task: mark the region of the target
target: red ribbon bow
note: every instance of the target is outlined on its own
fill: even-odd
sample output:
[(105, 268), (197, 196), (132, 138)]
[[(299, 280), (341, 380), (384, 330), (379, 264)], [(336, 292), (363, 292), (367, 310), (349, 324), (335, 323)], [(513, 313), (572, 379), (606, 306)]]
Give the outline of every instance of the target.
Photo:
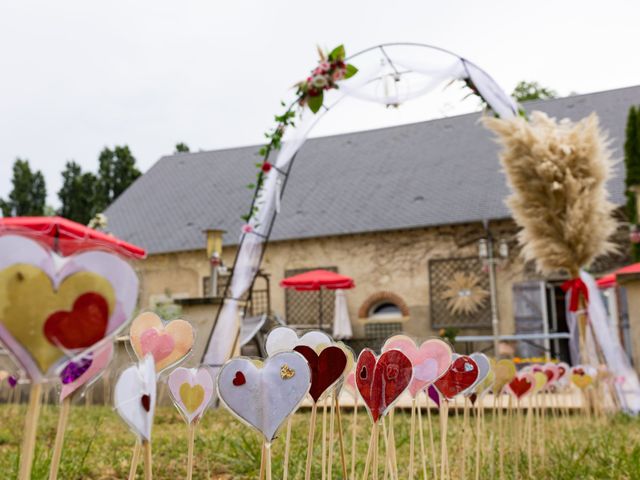
[(580, 296), (584, 297), (587, 304), (589, 300), (589, 294), (587, 286), (581, 278), (578, 277), (573, 279), (568, 280), (561, 285), (562, 290), (566, 293), (568, 293), (570, 298), (569, 307), (569, 312), (576, 312), (578, 309)]

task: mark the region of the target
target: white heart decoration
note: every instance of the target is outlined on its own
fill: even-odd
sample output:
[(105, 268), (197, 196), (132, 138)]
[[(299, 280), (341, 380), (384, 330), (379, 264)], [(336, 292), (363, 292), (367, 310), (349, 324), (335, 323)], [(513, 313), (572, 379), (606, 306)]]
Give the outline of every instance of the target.
[(115, 386), (114, 393), (114, 405), (119, 414), (135, 433), (143, 440), (150, 441), (156, 401), (156, 376), (154, 358), (148, 354), (144, 359), (137, 364), (131, 366), (122, 372)]
[(479, 353), (474, 353), (469, 356), (476, 362), (478, 370), (478, 376), (476, 381), (468, 391), (469, 392), (473, 392), (475, 389), (475, 387), (481, 384), (489, 374), (491, 370), (491, 366), (489, 358), (485, 354)]
[(311, 384), (311, 373), (306, 359), (298, 352), (280, 352), (268, 358), (262, 363), (258, 360), (242, 357), (232, 359), (223, 365), (217, 380), (218, 395), (224, 405), (242, 421), (262, 433), (267, 442), (273, 441), (281, 425), (298, 407), (308, 392)]
[(296, 331), (288, 327), (276, 327), (270, 331), (265, 342), (265, 349), (268, 356), (284, 351), (290, 351), (299, 345), (305, 345), (317, 351), (319, 347), (327, 346), (333, 344), (331, 337), (320, 331), (311, 331), (304, 334), (299, 338)]

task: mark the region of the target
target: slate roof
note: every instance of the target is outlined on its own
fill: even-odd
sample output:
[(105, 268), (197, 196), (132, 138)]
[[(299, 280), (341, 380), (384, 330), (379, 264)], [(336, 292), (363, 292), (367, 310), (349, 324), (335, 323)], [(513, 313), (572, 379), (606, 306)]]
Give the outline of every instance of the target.
[[(282, 210), (274, 227), (272, 240), (296, 239), (393, 230), (504, 218), (511, 216), (503, 203), (508, 191), (497, 157), (498, 148), (488, 131), (479, 124), (477, 113), (382, 129), (311, 139), (306, 142), (295, 161), (283, 201)], [(164, 156), (114, 202), (106, 211), (110, 230), (122, 239), (146, 248), (150, 254), (198, 249), (204, 246), (204, 228), (226, 229), (225, 244), (237, 244), (242, 223), (241, 217), (250, 205), (251, 191), (244, 187), (254, 178), (257, 146)], [(626, 118), (629, 106), (640, 103), (640, 86), (550, 100), (529, 102), (525, 105), (527, 110), (543, 110), (552, 116), (579, 119), (594, 111), (600, 116), (601, 124), (611, 135), (615, 158), (622, 159)], [(619, 161), (609, 186), (612, 199), (618, 204), (624, 203), (623, 165)]]

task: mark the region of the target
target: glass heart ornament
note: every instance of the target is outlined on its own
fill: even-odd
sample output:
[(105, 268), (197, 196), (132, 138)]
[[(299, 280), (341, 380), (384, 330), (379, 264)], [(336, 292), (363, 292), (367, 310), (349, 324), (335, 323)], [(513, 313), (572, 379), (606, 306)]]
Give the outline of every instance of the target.
[(191, 352), (194, 341), (194, 332), (190, 323), (180, 319), (173, 320), (166, 323), (156, 314), (152, 312), (143, 312), (132, 321), (129, 334), (130, 343), (138, 359), (143, 359), (147, 354), (151, 354), (155, 361), (155, 367), (158, 374), (170, 367), (179, 363)]
[(318, 351), (325, 347), (333, 344), (331, 337), (322, 331), (310, 331), (305, 333), (300, 337), (295, 330), (288, 327), (280, 326), (274, 328), (269, 332), (265, 342), (265, 350), (268, 356), (283, 351), (292, 351), (297, 346), (304, 345)]
[(60, 377), (61, 382), (60, 401), (61, 401), (73, 394), (82, 387), (88, 387), (100, 378), (109, 364), (113, 356), (114, 346), (110, 341), (94, 351), (79, 359), (70, 361), (61, 372)]
[(376, 357), (372, 350), (365, 348), (359, 355), (356, 367), (356, 382), (357, 388), (369, 412), (374, 423), (384, 416), (409, 386), (413, 375), (413, 365), (407, 356), (399, 350), (389, 350)]
[(264, 360), (241, 357), (234, 358), (226, 362), (221, 369), (216, 382), (218, 395), (223, 405), (238, 419), (262, 434), (266, 442), (272, 442), (284, 421), (296, 411), (311, 387), (311, 371), (305, 358), (297, 352), (279, 352)]
[(167, 382), (169, 387), (169, 392), (175, 406), (181, 413), (188, 424), (199, 421), (213, 397), (214, 389), (214, 381), (210, 371), (207, 367), (193, 368), (188, 368), (178, 367), (169, 374)]
[(134, 271), (128, 263), (117, 255), (98, 250), (86, 250), (68, 257), (61, 257), (34, 240), (17, 235), (7, 234), (0, 237), (0, 342), (4, 345), (18, 365), (24, 369), (33, 383), (40, 383), (49, 378), (54, 378), (59, 370), (72, 359), (76, 359), (113, 337), (126, 326), (136, 305), (138, 289), (138, 280)]
[(294, 348), (294, 351), (300, 353), (306, 360), (309, 366), (311, 373), (311, 385), (309, 393), (315, 404), (326, 396), (330, 391), (344, 376), (348, 367), (348, 359), (347, 355), (343, 349), (337, 346), (329, 346), (322, 349), (319, 353), (312, 348), (305, 345), (299, 345)]
[(437, 380), (434, 384), (440, 393), (447, 399), (451, 400), (457, 395), (464, 394), (472, 388), (475, 384), (479, 374), (478, 366), (470, 356), (456, 356), (450, 367), (444, 375)]
[(452, 360), (452, 349), (448, 343), (440, 339), (428, 339), (418, 346), (411, 337), (403, 335), (397, 335), (389, 338), (384, 344), (381, 351), (384, 352), (395, 349), (400, 351), (406, 355), (410, 360), (413, 366), (413, 375), (412, 380), (409, 386), (409, 392), (414, 399), (417, 394), (444, 374), (448, 369)]
[(147, 355), (144, 359), (124, 370), (120, 375), (115, 385), (114, 392), (114, 405), (117, 412), (132, 430), (141, 440), (150, 441), (156, 402), (156, 378), (155, 363), (151, 355)]

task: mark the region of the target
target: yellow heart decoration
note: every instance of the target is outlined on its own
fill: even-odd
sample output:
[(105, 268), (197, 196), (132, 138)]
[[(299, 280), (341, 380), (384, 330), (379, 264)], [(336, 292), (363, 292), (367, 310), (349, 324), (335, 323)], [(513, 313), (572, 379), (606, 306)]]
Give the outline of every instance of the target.
[(582, 375), (576, 374), (575, 373), (571, 375), (571, 380), (574, 385), (581, 389), (585, 389), (593, 383), (593, 377), (587, 374)]
[(15, 264), (0, 271), (0, 322), (17, 342), (27, 351), (36, 363), (41, 372), (45, 373), (65, 354), (46, 338), (44, 332), (44, 325), (50, 315), (60, 310), (71, 311), (76, 299), (85, 293), (93, 292), (102, 296), (108, 304), (109, 317), (113, 313), (115, 302), (115, 293), (110, 282), (100, 275), (90, 272), (80, 272), (67, 276), (55, 291), (51, 280), (47, 274), (36, 266), (25, 264)]
[(180, 386), (179, 394), (180, 392), (180, 397), (188, 413), (193, 413), (202, 403), (204, 399), (205, 393), (204, 388), (200, 385), (196, 385), (192, 386), (186, 382)]
[(548, 379), (548, 378), (545, 373), (537, 371), (533, 374), (535, 381), (535, 386), (532, 393), (536, 393), (542, 390), (547, 383)]
[(516, 366), (513, 360), (507, 359), (501, 359), (495, 363), (494, 371), (495, 375), (494, 385), (493, 388), (495, 394), (501, 392), (506, 385), (511, 382), (516, 375)]

